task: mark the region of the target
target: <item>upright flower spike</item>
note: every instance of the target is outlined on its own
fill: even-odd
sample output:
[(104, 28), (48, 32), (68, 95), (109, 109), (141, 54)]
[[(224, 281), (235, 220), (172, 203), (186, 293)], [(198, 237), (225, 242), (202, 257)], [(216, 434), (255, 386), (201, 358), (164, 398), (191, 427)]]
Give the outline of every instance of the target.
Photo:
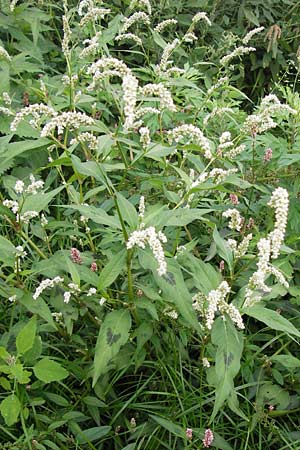
[(148, 228), (140, 230), (133, 231), (130, 235), (126, 245), (128, 249), (132, 249), (135, 245), (143, 249), (145, 248), (146, 244), (148, 244), (158, 264), (158, 268), (157, 271), (160, 276), (165, 275), (167, 271), (167, 265), (164, 254), (162, 243), (166, 243), (167, 239), (163, 232), (156, 232), (154, 227), (148, 227)]
[(269, 235), (271, 243), (272, 258), (274, 259), (278, 258), (280, 252), (280, 248), (283, 242), (285, 234), (287, 223), (288, 210), (289, 206), (289, 202), (288, 193), (286, 189), (279, 187), (272, 193), (271, 199), (267, 205), (275, 209), (275, 224), (274, 229)]

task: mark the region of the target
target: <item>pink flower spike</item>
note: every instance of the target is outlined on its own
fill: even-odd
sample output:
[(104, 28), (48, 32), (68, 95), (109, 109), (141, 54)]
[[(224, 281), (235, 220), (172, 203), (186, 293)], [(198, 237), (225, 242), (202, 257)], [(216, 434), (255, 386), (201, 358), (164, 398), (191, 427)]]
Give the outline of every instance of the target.
[(186, 428), (186, 437), (188, 440), (192, 440), (193, 434), (193, 430), (190, 428)]
[(82, 264), (82, 261), (81, 256), (79, 250), (75, 248), (71, 248), (71, 258), (74, 263), (78, 264)]
[(92, 272), (96, 272), (98, 270), (97, 263), (96, 262), (92, 262), (90, 268)]
[(265, 162), (269, 162), (272, 158), (272, 150), (271, 148), (267, 148), (265, 151), (264, 156), (264, 160)]
[(236, 194), (232, 193), (230, 195), (230, 200), (233, 205), (238, 205), (239, 203), (238, 196)]
[(204, 434), (203, 445), (204, 448), (209, 448), (211, 445), (214, 439), (214, 436), (212, 431), (210, 430), (212, 429), (206, 429)]

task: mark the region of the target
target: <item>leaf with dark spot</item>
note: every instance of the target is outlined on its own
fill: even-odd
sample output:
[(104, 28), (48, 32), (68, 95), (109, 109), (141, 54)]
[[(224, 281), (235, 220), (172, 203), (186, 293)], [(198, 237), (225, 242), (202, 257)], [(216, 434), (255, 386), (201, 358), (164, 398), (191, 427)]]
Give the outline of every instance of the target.
[(112, 330), (110, 327), (107, 331), (107, 342), (110, 346), (117, 342), (120, 339), (121, 335), (120, 333), (116, 334), (113, 334)]
[(171, 285), (176, 285), (176, 281), (174, 276), (173, 273), (169, 272), (167, 272), (167, 273), (164, 277), (165, 280)]
[(227, 353), (224, 353), (224, 362), (226, 367), (229, 367), (234, 358), (234, 354), (231, 352)]

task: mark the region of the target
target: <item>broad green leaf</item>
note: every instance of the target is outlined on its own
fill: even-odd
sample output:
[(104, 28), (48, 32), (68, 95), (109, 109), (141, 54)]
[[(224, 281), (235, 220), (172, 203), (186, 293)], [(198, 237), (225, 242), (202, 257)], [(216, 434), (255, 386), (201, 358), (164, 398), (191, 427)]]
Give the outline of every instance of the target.
[(68, 376), (68, 371), (64, 368), (58, 363), (54, 361), (47, 358), (44, 358), (38, 362), (33, 368), (34, 373), (37, 378), (42, 381), (46, 383), (63, 380)]
[(99, 276), (98, 289), (100, 290), (104, 289), (108, 287), (112, 284), (122, 271), (125, 267), (126, 261), (126, 257), (127, 253), (126, 249), (122, 249), (122, 250), (112, 257), (108, 263), (104, 267)]
[(1, 403), (0, 407), (0, 411), (4, 419), (7, 426), (11, 426), (15, 424), (18, 420), (19, 415), (21, 410), (21, 406), (20, 402), (18, 398), (15, 394), (12, 394), (4, 399)]
[(7, 239), (2, 236), (0, 236), (0, 261), (4, 262), (8, 266), (12, 267), (14, 266), (16, 250), (14, 245)]
[(36, 316), (35, 316), (30, 319), (30, 320), (22, 329), (19, 333), (16, 338), (16, 346), (18, 354), (18, 355), (23, 354), (32, 348), (35, 340), (37, 320), (36, 322)]
[(194, 311), (192, 307), (192, 297), (187, 289), (186, 284), (180, 269), (175, 260), (169, 259), (167, 261), (167, 274), (163, 276), (159, 276), (157, 273), (157, 263), (153, 256), (145, 251), (139, 250), (139, 259), (142, 266), (147, 269), (151, 269), (156, 282), (162, 291), (166, 299), (170, 302), (169, 307), (174, 303), (175, 308), (182, 316), (189, 326), (198, 332), (200, 331), (200, 327)]
[(161, 226), (184, 226), (196, 220), (201, 220), (204, 215), (212, 211), (211, 209), (195, 209), (182, 208), (171, 211), (163, 211), (161, 215), (160, 222)]
[(220, 257), (226, 261), (228, 265), (230, 270), (232, 270), (233, 260), (233, 253), (229, 246), (226, 242), (220, 235), (216, 227), (215, 228), (213, 232), (213, 238), (216, 244), (218, 253)]
[(56, 326), (53, 320), (53, 318), (51, 312), (49, 308), (43, 299), (40, 297), (36, 300), (33, 299), (32, 294), (25, 294), (21, 299), (20, 297), (19, 302), (24, 306), (32, 313), (37, 315), (42, 318), (48, 323), (56, 330)]
[(113, 188), (112, 184), (106, 173), (104, 166), (94, 161), (81, 162), (81, 160), (76, 156), (72, 154), (71, 158), (74, 168), (79, 174), (89, 176), (94, 178), (102, 183), (108, 190)]
[[(14, 142), (7, 144), (7, 147), (5, 153), (6, 158), (3, 160), (3, 164), (29, 150), (36, 150), (46, 146), (51, 142), (50, 140), (43, 138), (39, 138), (41, 139), (33, 140), (29, 140)], [(0, 156), (2, 156), (1, 153)]]
[(48, 206), (51, 201), (60, 191), (64, 189), (64, 185), (59, 187), (49, 192), (45, 193), (41, 193), (33, 195), (28, 196), (25, 200), (22, 209), (22, 214), (27, 211), (34, 211), (39, 212), (43, 210)]
[(216, 346), (217, 350), (215, 360), (216, 387), (214, 409), (210, 421), (211, 423), (218, 412), (234, 390), (234, 378), (240, 370), (240, 363), (243, 347), (243, 343), (241, 335), (237, 331), (231, 320), (227, 319), (223, 320), (220, 316), (214, 322), (211, 335), (212, 343)]
[(196, 286), (200, 291), (206, 295), (212, 290), (216, 289), (219, 285), (222, 280), (221, 274), (210, 264), (205, 262), (194, 256), (191, 253), (187, 252), (184, 255), (184, 262), (183, 264), (185, 268), (187, 267), (191, 272)]
[(113, 311), (107, 314), (101, 326), (97, 340), (95, 352), (94, 363), (93, 386), (94, 387), (98, 379), (103, 373), (107, 372), (109, 363), (113, 357), (117, 355), (122, 345), (123, 345), (128, 341), (130, 328), (131, 328), (131, 317), (128, 310), (122, 309), (124, 310), (119, 310)]
[(120, 212), (123, 220), (129, 225), (132, 230), (135, 230), (138, 226), (139, 221), (137, 212), (135, 208), (124, 196), (117, 192), (116, 197), (117, 201)]
[(108, 215), (103, 209), (90, 206), (67, 205), (66, 208), (76, 210), (86, 217), (99, 224), (106, 225), (114, 229), (122, 229), (122, 228), (119, 221), (116, 217)]
[(288, 369), (295, 369), (300, 367), (300, 359), (297, 358), (291, 355), (276, 355), (271, 357), (271, 361), (274, 362), (282, 364), (282, 365)]
[(254, 318), (264, 323), (272, 329), (285, 332), (288, 334), (291, 334), (300, 337), (300, 332), (289, 320), (285, 318), (277, 312), (258, 305), (253, 307), (243, 308), (243, 312), (249, 316)]
[(98, 426), (100, 427), (95, 427), (87, 429), (82, 431), (76, 435), (76, 439), (79, 444), (85, 444), (83, 443), (93, 442), (98, 440), (109, 433), (111, 429), (111, 426)]

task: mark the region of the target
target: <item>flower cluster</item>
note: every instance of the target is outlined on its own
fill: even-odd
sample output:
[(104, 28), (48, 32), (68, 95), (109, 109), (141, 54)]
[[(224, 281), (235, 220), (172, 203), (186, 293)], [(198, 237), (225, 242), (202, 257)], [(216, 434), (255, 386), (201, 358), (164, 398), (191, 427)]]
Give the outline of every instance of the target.
[(25, 192), (30, 194), (35, 195), (39, 192), (38, 191), (44, 187), (44, 182), (41, 180), (36, 180), (33, 174), (32, 173), (29, 177), (31, 182), (25, 190)]
[(103, 32), (99, 31), (90, 39), (87, 39), (82, 42), (84, 43), (82, 44), (87, 45), (81, 52), (79, 56), (81, 58), (85, 58), (91, 55), (93, 55), (98, 51), (99, 47), (99, 39)]
[(82, 132), (84, 133), (80, 133), (76, 138), (74, 138), (70, 141), (70, 145), (72, 145), (78, 143), (84, 144), (86, 143), (91, 150), (95, 150), (97, 147), (98, 141), (96, 137), (92, 133), (88, 132)]
[(1, 46), (0, 47), (0, 58), (3, 58), (9, 61), (11, 61), (11, 58), (7, 51)]
[(260, 134), (269, 129), (274, 128), (278, 125), (276, 123), (271, 116), (281, 113), (295, 114), (296, 110), (293, 109), (287, 105), (280, 102), (276, 95), (270, 94), (263, 98), (256, 114), (248, 116), (243, 125), (242, 130), (247, 133), (251, 134), (253, 136)]
[(207, 13), (203, 12), (199, 12), (194, 15), (192, 19), (192, 23), (195, 24), (202, 20), (204, 20), (210, 27), (212, 24), (208, 17), (207, 18)]
[(130, 235), (126, 245), (128, 249), (132, 249), (135, 245), (143, 249), (145, 248), (146, 244), (148, 244), (158, 264), (158, 268), (157, 271), (160, 276), (165, 275), (167, 271), (167, 265), (164, 254), (162, 243), (167, 242), (167, 238), (162, 231), (156, 232), (155, 227), (147, 227), (149, 228), (133, 231)]
[(193, 308), (204, 318), (206, 329), (211, 330), (215, 317), (216, 313), (219, 311), (221, 315), (227, 314), (231, 319), (237, 326), (238, 328), (243, 329), (244, 325), (241, 315), (236, 307), (232, 303), (228, 304), (225, 300), (230, 291), (230, 287), (226, 281), (222, 281), (218, 288), (209, 292), (207, 296), (206, 296), (201, 293), (196, 294), (193, 298)]
[(213, 442), (214, 438), (213, 431), (212, 433), (211, 429), (206, 429), (204, 435), (204, 437), (202, 441), (204, 449), (205, 448), (209, 448)]
[(88, 86), (88, 90), (92, 91), (96, 88), (96, 83), (101, 81), (106, 78), (112, 76), (117, 76), (123, 78), (124, 75), (131, 74), (131, 71), (124, 62), (116, 58), (110, 57), (103, 57), (90, 65), (87, 69), (87, 74), (92, 75), (93, 79), (92, 83)]
[(122, 34), (126, 32), (131, 26), (137, 22), (140, 24), (141, 23), (150, 26), (150, 20), (149, 15), (144, 12), (140, 11), (138, 11), (130, 16), (129, 18), (124, 18), (123, 27), (122, 25), (121, 32)]
[(136, 34), (132, 33), (124, 33), (119, 35), (114, 39), (117, 41), (131, 40), (135, 42), (137, 44), (141, 46), (143, 45), (141, 38), (139, 38)]
[(38, 128), (40, 120), (42, 116), (48, 116), (53, 117), (57, 116), (57, 112), (53, 108), (48, 106), (44, 104), (32, 104), (18, 112), (15, 117), (10, 126), (11, 131), (16, 131), (18, 126), (21, 121), (25, 119), (25, 117), (30, 116), (34, 117), (30, 121), (31, 126)]
[(238, 210), (234, 208), (226, 210), (222, 214), (222, 216), (226, 218), (230, 218), (230, 221), (228, 225), (230, 229), (237, 230), (235, 231), (240, 231), (242, 226), (244, 222), (244, 220), (241, 216)]
[(179, 22), (175, 19), (166, 19), (158, 24), (154, 29), (154, 31), (159, 32), (157, 33), (162, 33), (166, 27), (170, 26), (171, 25), (175, 25)]
[(105, 8), (91, 7), (87, 12), (82, 18), (80, 22), (80, 26), (83, 27), (88, 23), (91, 22), (95, 22), (100, 19), (100, 20), (105, 18), (105, 16), (111, 12), (111, 9)]
[(221, 58), (220, 62), (223, 66), (227, 65), (230, 61), (236, 57), (240, 57), (251, 52), (256, 51), (256, 48), (252, 47), (247, 47), (241, 46), (236, 48), (231, 52), (232, 53), (226, 55), (222, 58)]
[(57, 115), (46, 124), (42, 129), (41, 133), (41, 137), (46, 137), (51, 135), (54, 131), (56, 127), (58, 135), (63, 134), (65, 128), (69, 128), (69, 130), (75, 130), (83, 126), (94, 125), (94, 119), (81, 112), (64, 112), (59, 115)]
[(271, 243), (272, 258), (274, 259), (278, 258), (280, 252), (280, 248), (283, 242), (285, 234), (287, 223), (288, 212), (289, 204), (288, 193), (286, 189), (279, 187), (275, 189), (268, 204), (271, 207), (275, 209), (275, 221), (274, 230), (269, 234), (269, 238)]
[[(70, 49), (69, 47), (71, 39), (72, 33), (70, 28), (68, 19), (67, 14), (64, 14), (62, 18), (63, 22), (63, 35), (62, 46), (62, 50), (66, 58), (68, 59), (70, 55)], [(66, 6), (65, 8), (65, 12), (67, 12), (66, 10)]]
[(264, 29), (264, 27), (262, 26), (251, 30), (246, 34), (242, 40), (242, 43), (245, 45), (247, 45), (254, 35), (255, 35), (263, 31)]
[(244, 237), (240, 243), (241, 244), (237, 244), (237, 241), (233, 239), (228, 239), (228, 244), (232, 250), (236, 258), (240, 258), (244, 256), (247, 252), (249, 247), (250, 241), (251, 241), (253, 236), (252, 235), (250, 232), (249, 234)]
[(79, 250), (75, 248), (71, 248), (70, 254), (71, 258), (72, 261), (77, 264), (82, 264), (82, 260), (81, 257), (80, 252)]
[(150, 131), (148, 127), (142, 127), (139, 129), (140, 137), (140, 142), (141, 142), (143, 147), (146, 148), (151, 142), (150, 135)]
[(284, 238), (287, 221), (288, 207), (288, 192), (283, 188), (278, 187), (273, 193), (268, 205), (275, 209), (275, 226), (273, 231), (268, 234), (267, 238), (260, 239), (257, 245), (258, 251), (258, 256), (257, 269), (256, 271), (249, 280), (245, 293), (245, 302), (244, 304), (246, 307), (251, 306), (261, 300), (262, 294), (271, 292), (271, 288), (265, 284), (265, 279), (270, 273), (277, 279), (279, 283), (288, 288), (288, 284), (283, 275), (278, 269), (270, 264), (271, 257), (274, 259), (278, 258), (281, 246)]
[(174, 112), (176, 111), (176, 107), (174, 104), (170, 91), (165, 87), (163, 83), (159, 83), (157, 84), (147, 84), (144, 86), (139, 88), (139, 91), (140, 95), (145, 96), (156, 96), (159, 98), (160, 102), (160, 107), (163, 109), (167, 109), (170, 111)]
[(173, 61), (170, 61), (169, 59), (172, 53), (179, 44), (179, 39), (175, 38), (171, 43), (169, 43), (166, 45), (162, 54), (160, 63), (156, 67), (159, 75), (163, 75), (167, 70), (169, 65), (171, 65)]
[(57, 276), (56, 278), (50, 279), (48, 278), (42, 281), (36, 289), (34, 294), (33, 295), (33, 299), (36, 300), (37, 300), (44, 290), (48, 288), (52, 288), (56, 285), (63, 282), (65, 280), (61, 277)]
[(131, 74), (127, 74), (123, 76), (122, 88), (123, 88), (124, 113), (125, 117), (124, 128), (125, 130), (130, 129), (134, 126), (135, 116), (135, 108), (137, 100), (138, 82), (137, 78)]
[(191, 124), (184, 124), (173, 129), (168, 132), (168, 136), (170, 145), (174, 142), (178, 142), (182, 141), (186, 136), (188, 139), (186, 143), (190, 143), (191, 141), (197, 145), (199, 145), (204, 151), (204, 155), (207, 159), (211, 159), (212, 155), (209, 142), (207, 138), (203, 134), (201, 130), (197, 127)]

